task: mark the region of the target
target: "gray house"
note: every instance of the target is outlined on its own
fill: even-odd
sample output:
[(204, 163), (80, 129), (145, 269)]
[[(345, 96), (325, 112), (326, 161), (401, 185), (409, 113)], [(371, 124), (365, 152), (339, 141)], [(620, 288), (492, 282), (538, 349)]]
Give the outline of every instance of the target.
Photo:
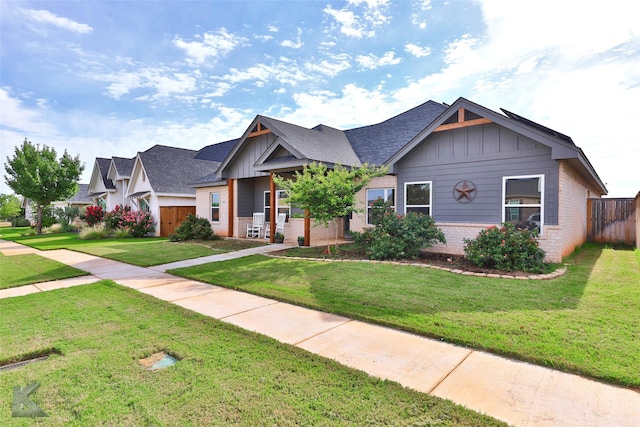
[[(217, 234), (242, 237), (253, 213), (260, 212), (272, 223), (277, 213), (288, 213), (289, 220), (284, 230), (288, 239), (304, 234), (313, 239), (324, 238), (343, 232), (345, 225), (340, 222), (333, 224), (327, 236), (322, 235), (322, 230), (303, 223), (286, 203), (286, 196), (273, 185), (273, 173), (287, 176), (312, 161), (356, 167), (365, 163), (389, 166), (389, 175), (375, 179), (358, 195), (363, 214), (354, 214), (349, 227), (357, 231), (369, 225), (370, 207), (375, 200), (386, 199), (399, 214), (414, 211), (430, 214), (447, 236), (447, 244), (438, 246), (434, 250), (452, 253), (463, 253), (463, 239), (475, 237), (481, 229), (505, 221), (539, 227), (541, 235), (540, 241), (549, 261), (558, 261), (586, 239), (586, 199), (606, 195), (606, 188), (580, 148), (567, 136), (505, 110), (501, 114), (461, 98), (450, 106), (430, 101), (380, 123), (343, 131), (322, 124), (310, 129), (258, 115), (239, 139), (225, 142), (217, 152), (219, 167), (191, 182), (196, 191), (196, 214), (210, 220)], [(207, 149), (215, 151), (215, 144)]]

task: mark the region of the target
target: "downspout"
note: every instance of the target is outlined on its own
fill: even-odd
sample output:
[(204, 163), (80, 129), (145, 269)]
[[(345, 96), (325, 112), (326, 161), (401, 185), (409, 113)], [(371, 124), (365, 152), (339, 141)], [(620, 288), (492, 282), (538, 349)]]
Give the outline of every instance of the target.
[(270, 219), (269, 217), (270, 225), (269, 223), (270, 229), (270, 243), (275, 243), (276, 214), (276, 187), (275, 183), (273, 179), (274, 173), (270, 173)]

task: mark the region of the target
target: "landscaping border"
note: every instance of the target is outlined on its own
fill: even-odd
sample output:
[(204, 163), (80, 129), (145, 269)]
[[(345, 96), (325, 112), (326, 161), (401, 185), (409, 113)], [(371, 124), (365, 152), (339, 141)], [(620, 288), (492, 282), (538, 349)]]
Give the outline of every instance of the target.
[(434, 269), (467, 276), (524, 280), (550, 280), (555, 279), (565, 274), (567, 270), (566, 265), (550, 273), (544, 274), (518, 275), (483, 273), (472, 272), (454, 268), (443, 267), (424, 263), (406, 262), (378, 260), (361, 260), (339, 259), (296, 257), (268, 254), (263, 254), (266, 256), (285, 259), (314, 261), (327, 262), (358, 262), (384, 264), (412, 266), (417, 267)]

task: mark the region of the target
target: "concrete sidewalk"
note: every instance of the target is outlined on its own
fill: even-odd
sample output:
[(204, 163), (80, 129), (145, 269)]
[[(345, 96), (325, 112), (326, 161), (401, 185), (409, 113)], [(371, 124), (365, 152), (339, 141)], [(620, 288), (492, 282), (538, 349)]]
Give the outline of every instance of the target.
[[(42, 256), (88, 271), (92, 278), (111, 279), (120, 284), (205, 315), (251, 330), (329, 358), (374, 376), (395, 381), (405, 386), (452, 401), (518, 426), (638, 426), (640, 419), (640, 393), (534, 365), (516, 361), (395, 330), (215, 286), (166, 274), (167, 269), (238, 257), (262, 252), (250, 250), (204, 258), (149, 268), (142, 268), (65, 250), (38, 252)], [(35, 292), (55, 288), (55, 285), (34, 285)], [(21, 251), (14, 245), (7, 249), (0, 240), (1, 252)], [(269, 245), (263, 251), (283, 249), (278, 245)]]

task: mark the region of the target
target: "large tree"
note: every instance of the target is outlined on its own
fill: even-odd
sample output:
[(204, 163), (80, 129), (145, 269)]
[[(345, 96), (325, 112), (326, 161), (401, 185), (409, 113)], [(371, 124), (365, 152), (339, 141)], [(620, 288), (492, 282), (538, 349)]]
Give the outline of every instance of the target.
[(45, 146), (34, 145), (26, 139), (21, 147), (16, 147), (14, 158), (7, 157), (5, 181), (15, 192), (30, 200), (36, 206), (37, 218), (37, 233), (41, 235), (43, 209), (55, 201), (64, 200), (74, 195), (78, 189), (77, 182), (85, 167), (80, 161), (79, 156), (73, 157), (66, 152), (58, 159), (55, 149)]
[[(356, 193), (366, 186), (373, 177), (386, 175), (387, 167), (373, 167), (365, 164), (360, 167), (348, 168), (337, 164), (332, 170), (322, 163), (314, 162), (304, 166), (302, 171), (296, 171), (292, 180), (277, 176), (273, 177), (276, 185), (288, 193), (288, 202), (293, 205), (309, 211), (310, 216), (316, 220), (317, 224), (321, 224), (328, 228), (329, 221), (336, 220), (357, 210), (356, 205)], [(338, 230), (336, 226), (336, 246)]]

